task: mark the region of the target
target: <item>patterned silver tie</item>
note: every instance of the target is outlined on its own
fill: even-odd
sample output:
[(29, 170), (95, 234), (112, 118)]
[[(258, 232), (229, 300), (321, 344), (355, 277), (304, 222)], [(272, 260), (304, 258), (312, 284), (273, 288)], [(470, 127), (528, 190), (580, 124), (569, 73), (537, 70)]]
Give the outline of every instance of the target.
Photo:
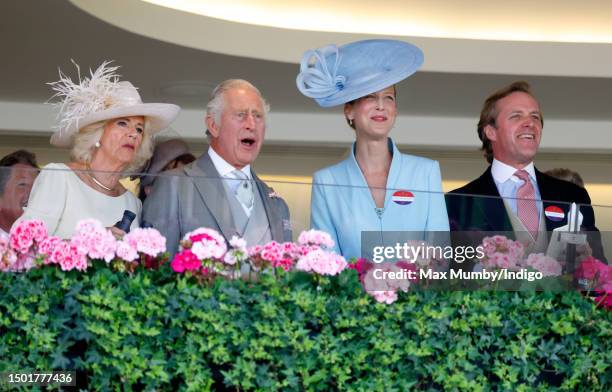
[(232, 172), (237, 180), (239, 178), (238, 185), (235, 189), (235, 194), (239, 202), (244, 205), (247, 209), (251, 208), (253, 204), (254, 198), (252, 182), (249, 180), (247, 175), (243, 172), (239, 170), (235, 170)]

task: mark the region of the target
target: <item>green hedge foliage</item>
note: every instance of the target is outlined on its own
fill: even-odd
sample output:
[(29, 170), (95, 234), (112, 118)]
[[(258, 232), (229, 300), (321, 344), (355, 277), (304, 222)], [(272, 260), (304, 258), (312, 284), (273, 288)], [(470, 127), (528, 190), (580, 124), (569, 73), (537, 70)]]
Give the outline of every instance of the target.
[(323, 278), (295, 272), (261, 276), (258, 282), (217, 280), (212, 287), (202, 286), (164, 266), (160, 271), (140, 270), (130, 277), (101, 266), (84, 273), (48, 268), (36, 269), (24, 274), (0, 274), (0, 372), (32, 370), (75, 369), (87, 376), (87, 387), (92, 390), (292, 390), (353, 390), (358, 391), (461, 390), (486, 391), (571, 390), (612, 391), (612, 313), (595, 307), (593, 301), (576, 293), (446, 292), (403, 292), (393, 305), (379, 304), (362, 292), (355, 271), (349, 270), (334, 278)]

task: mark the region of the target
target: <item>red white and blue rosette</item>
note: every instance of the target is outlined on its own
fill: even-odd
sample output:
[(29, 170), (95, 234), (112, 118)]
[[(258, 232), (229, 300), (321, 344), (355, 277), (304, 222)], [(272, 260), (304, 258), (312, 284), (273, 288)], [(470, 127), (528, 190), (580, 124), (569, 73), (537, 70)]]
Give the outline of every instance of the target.
[(546, 217), (547, 218), (552, 221), (556, 222), (561, 221), (565, 218), (565, 214), (563, 210), (559, 207), (557, 206), (548, 206), (547, 208), (546, 206), (544, 213)]
[(405, 190), (399, 190), (395, 192), (393, 192), (391, 200), (395, 203), (401, 205), (406, 205), (411, 204), (414, 200), (414, 196), (412, 192)]

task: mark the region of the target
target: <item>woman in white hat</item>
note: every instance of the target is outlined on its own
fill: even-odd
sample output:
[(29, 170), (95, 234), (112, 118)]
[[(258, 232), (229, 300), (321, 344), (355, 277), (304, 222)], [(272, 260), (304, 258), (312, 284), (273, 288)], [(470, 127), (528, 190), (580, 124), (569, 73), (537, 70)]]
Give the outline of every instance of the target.
[(302, 58), (300, 72), (297, 78), (297, 88), (306, 96), (314, 99), (322, 107), (344, 105), (344, 115), (348, 124), (355, 132), (356, 140), (347, 159), (335, 165), (316, 172), (313, 178), (311, 209), (311, 223), (313, 228), (329, 232), (336, 244), (336, 251), (347, 258), (371, 256), (362, 253), (361, 234), (365, 231), (374, 232), (370, 243), (392, 243), (388, 231), (419, 232), (422, 239), (430, 239), (422, 233), (430, 231), (448, 231), (449, 227), (441, 184), (440, 168), (437, 161), (400, 153), (389, 135), (397, 117), (397, 83), (411, 75), (422, 65), (423, 55), (420, 49), (408, 43), (394, 40), (377, 39), (354, 42), (338, 47), (332, 45), (306, 52)]
[[(60, 80), (50, 84), (60, 99), (59, 123), (50, 141), (53, 145), (71, 148), (71, 160), (68, 164), (52, 163), (44, 167), (34, 184), (26, 209), (21, 219), (41, 219), (46, 225), (50, 235), (68, 238), (73, 234), (76, 224), (83, 219), (91, 218), (101, 221), (106, 227), (111, 227), (122, 218), (125, 211), (130, 211), (136, 215), (130, 227), (138, 227), (142, 203), (118, 181), (128, 172), (143, 166), (152, 154), (152, 135), (166, 128), (178, 115), (180, 109), (177, 105), (157, 103), (143, 103), (135, 87), (128, 81), (119, 81), (115, 72), (118, 67), (109, 67), (106, 61), (91, 75), (75, 83), (60, 72)], [(113, 227), (113, 232), (119, 236), (124, 232)]]

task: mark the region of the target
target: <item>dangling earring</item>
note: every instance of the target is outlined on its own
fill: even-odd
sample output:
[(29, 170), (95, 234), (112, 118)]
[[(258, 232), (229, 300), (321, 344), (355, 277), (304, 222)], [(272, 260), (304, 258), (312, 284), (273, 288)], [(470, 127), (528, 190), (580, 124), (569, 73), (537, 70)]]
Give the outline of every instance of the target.
[(95, 144), (95, 148), (100, 148), (101, 146), (100, 140), (99, 142), (98, 140)]
[(354, 120), (352, 119), (348, 119), (349, 124), (352, 128), (354, 125)]

